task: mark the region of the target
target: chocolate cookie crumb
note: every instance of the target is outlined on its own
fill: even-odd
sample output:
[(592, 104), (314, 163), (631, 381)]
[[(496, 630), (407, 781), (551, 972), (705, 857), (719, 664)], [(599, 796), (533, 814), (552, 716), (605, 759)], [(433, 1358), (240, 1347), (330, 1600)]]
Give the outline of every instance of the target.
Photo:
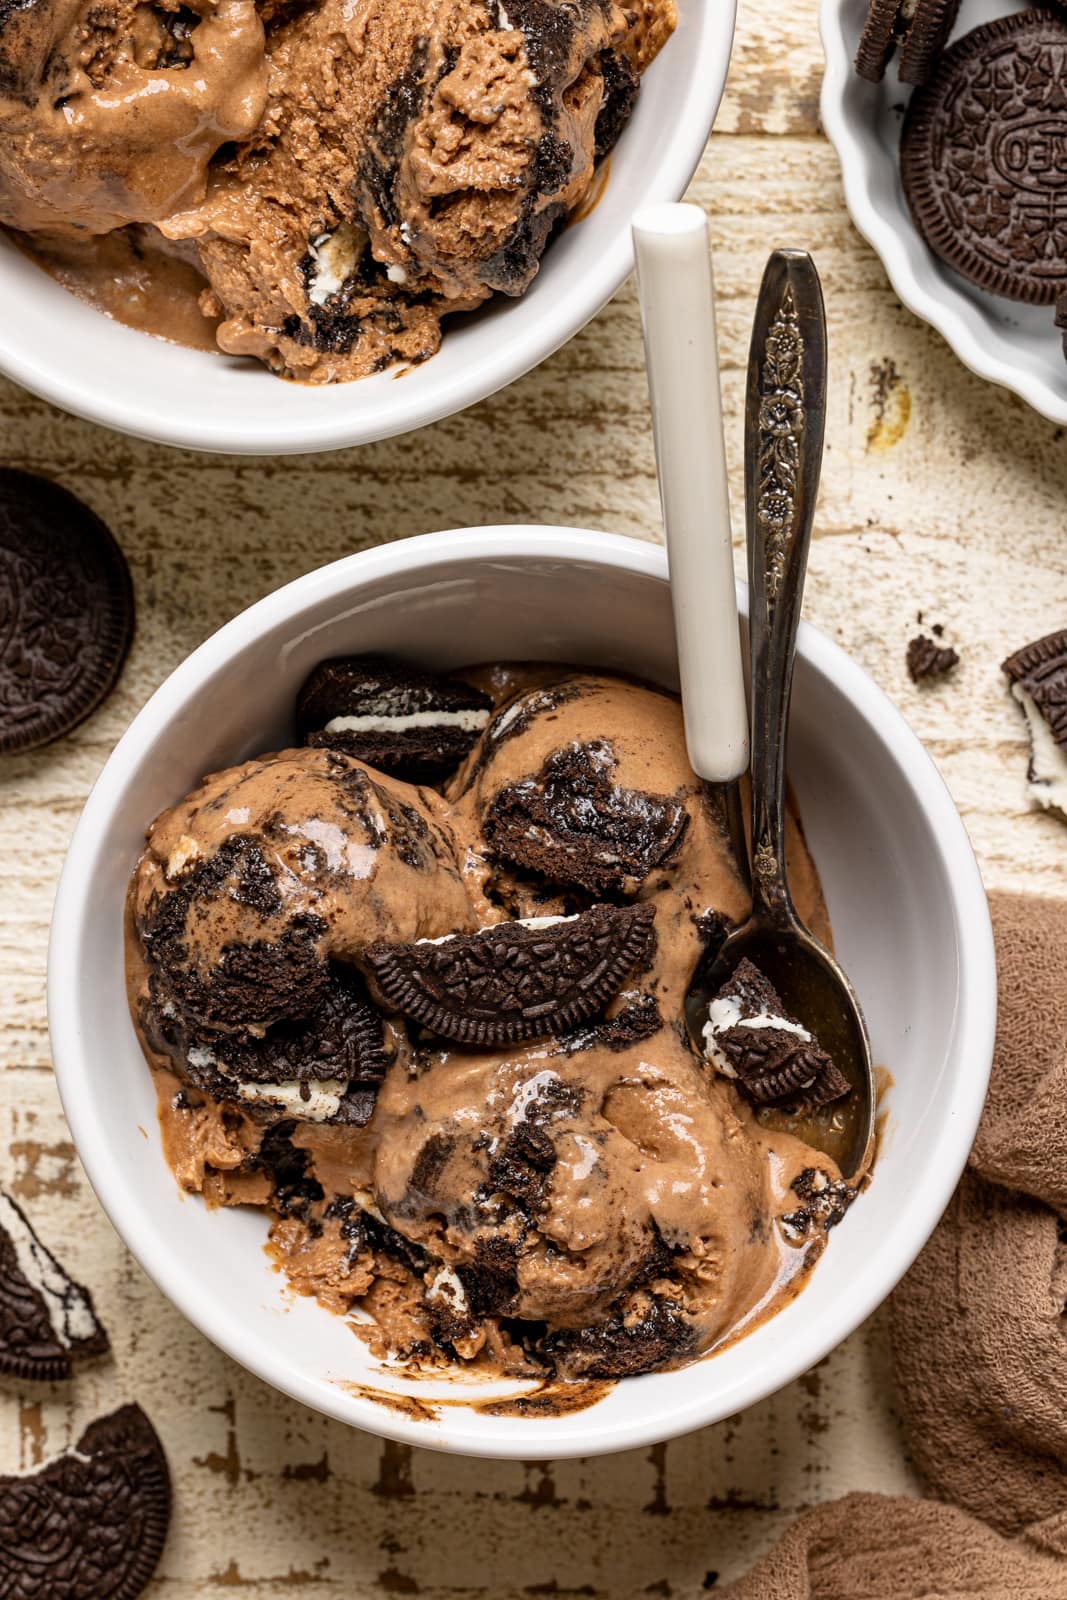
[(939, 645), (927, 636), (920, 634), (911, 639), (907, 648), (907, 670), (913, 682), (941, 678), (953, 670), (959, 663), (959, 655), (953, 648)]

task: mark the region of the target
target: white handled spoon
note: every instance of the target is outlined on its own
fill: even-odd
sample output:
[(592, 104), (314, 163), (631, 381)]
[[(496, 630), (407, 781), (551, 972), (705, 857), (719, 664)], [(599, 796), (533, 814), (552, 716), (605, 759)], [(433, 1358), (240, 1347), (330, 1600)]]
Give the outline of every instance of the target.
[(668, 554), (687, 748), (696, 775), (723, 788), (731, 840), (742, 873), (747, 879), (748, 858), (738, 780), (749, 766), (749, 718), (744, 685), (733, 560), (715, 319), (712, 263), (706, 216), (696, 205), (667, 203), (642, 207), (632, 221), (663, 520)]

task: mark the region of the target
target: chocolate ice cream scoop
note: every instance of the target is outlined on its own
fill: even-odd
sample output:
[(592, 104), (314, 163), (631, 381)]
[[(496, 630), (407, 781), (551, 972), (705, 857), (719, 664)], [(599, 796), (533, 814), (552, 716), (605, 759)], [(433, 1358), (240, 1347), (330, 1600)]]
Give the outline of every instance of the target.
[(0, 223), (20, 230), (50, 234), (102, 234), (130, 223), (153, 222), (203, 199), (209, 161), (226, 141), (246, 139), (260, 122), (266, 104), (267, 70), (263, 29), (254, 0), (159, 0), (31, 0), (25, 4), (0, 4)]
[(336, 751), (290, 751), (216, 774), (153, 825), (131, 891), (131, 915), (145, 952), (177, 1007), (194, 1025), (253, 1035), (284, 1019), (308, 1015), (325, 991), (330, 957), (347, 959), (373, 941), (434, 937), (473, 926), (473, 914), (439, 797), (373, 773)]

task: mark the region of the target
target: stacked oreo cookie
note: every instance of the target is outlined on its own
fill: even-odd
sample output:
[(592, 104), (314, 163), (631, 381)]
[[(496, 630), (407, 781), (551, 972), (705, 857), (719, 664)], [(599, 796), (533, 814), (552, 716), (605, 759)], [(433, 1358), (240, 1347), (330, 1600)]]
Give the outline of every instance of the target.
[(949, 267), (989, 293), (1030, 304), (1055, 306), (1056, 326), (1067, 331), (1067, 14), (1059, 5), (1045, 5), (1007, 15), (967, 32), (946, 50), (946, 42), (960, 11), (960, 0), (871, 0), (855, 66), (866, 79), (879, 80), (899, 47), (901, 80), (918, 86), (908, 105), (901, 133), (900, 160), (904, 189), (915, 225), (932, 251)]

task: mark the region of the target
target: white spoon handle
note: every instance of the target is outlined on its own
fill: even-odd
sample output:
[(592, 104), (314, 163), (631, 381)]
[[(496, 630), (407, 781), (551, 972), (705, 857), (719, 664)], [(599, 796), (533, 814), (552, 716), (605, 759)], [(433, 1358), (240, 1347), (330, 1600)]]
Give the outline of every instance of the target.
[(632, 222), (663, 517), (668, 553), (688, 753), (695, 773), (711, 782), (728, 783), (747, 770), (749, 759), (749, 720), (744, 687), (733, 561), (714, 308), (712, 267), (706, 218), (699, 206), (657, 203), (640, 209)]

